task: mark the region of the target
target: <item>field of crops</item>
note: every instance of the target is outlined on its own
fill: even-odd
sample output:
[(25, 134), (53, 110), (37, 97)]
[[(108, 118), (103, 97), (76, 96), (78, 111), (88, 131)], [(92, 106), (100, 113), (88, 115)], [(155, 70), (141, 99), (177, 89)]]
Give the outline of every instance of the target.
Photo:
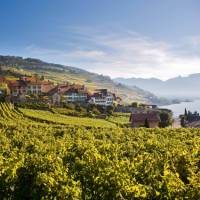
[(105, 120), (99, 119), (95, 119), (84, 117), (77, 117), (69, 116), (58, 114), (53, 113), (49, 111), (36, 110), (28, 109), (23, 109), (21, 108), (20, 110), (25, 116), (30, 117), (36, 120), (42, 120), (48, 122), (57, 124), (70, 125), (86, 126), (97, 127), (112, 127), (117, 126), (113, 123), (109, 122)]
[(108, 121), (109, 121), (116, 124), (123, 125), (127, 124), (129, 123), (130, 113), (114, 113), (113, 115), (108, 117)]
[(73, 118), (76, 122), (64, 119), (69, 123), (61, 121), (60, 117), (51, 113), (45, 118), (43, 111), (33, 112), (29, 110), (19, 110), (10, 104), (0, 104), (0, 199), (76, 199), (104, 199), (108, 200), (117, 199), (181, 199), (196, 200), (200, 199), (200, 129), (140, 129), (120, 128), (116, 126), (91, 126), (96, 121), (90, 121), (91, 125), (83, 126), (81, 121), (77, 126), (73, 126), (78, 123), (77, 118)]

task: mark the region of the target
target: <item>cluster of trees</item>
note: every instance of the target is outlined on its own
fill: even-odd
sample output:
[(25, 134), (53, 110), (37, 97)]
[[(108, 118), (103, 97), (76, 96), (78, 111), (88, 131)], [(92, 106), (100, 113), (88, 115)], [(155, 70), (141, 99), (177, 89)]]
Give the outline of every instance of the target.
[(200, 114), (196, 111), (193, 112), (193, 113), (190, 111), (188, 109), (188, 112), (186, 108), (183, 116), (182, 114), (180, 117), (181, 121), (182, 128), (183, 127), (185, 127), (186, 123), (190, 123), (195, 121), (199, 121), (200, 119)]
[(185, 119), (189, 122), (191, 122), (200, 120), (200, 114), (196, 111), (195, 111), (192, 113), (191, 111), (187, 111), (185, 108), (185, 115), (184, 113)]

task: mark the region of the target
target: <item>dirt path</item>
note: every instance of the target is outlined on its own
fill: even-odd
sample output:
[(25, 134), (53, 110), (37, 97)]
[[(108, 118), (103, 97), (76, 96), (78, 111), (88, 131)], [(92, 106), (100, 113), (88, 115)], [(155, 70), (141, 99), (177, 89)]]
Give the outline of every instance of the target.
[(173, 124), (172, 123), (172, 128), (181, 128), (180, 118), (179, 120), (179, 118), (175, 118)]

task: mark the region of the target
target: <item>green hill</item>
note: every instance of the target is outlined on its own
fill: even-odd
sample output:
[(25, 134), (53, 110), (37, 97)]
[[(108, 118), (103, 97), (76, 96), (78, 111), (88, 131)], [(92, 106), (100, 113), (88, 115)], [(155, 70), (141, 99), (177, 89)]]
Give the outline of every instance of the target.
[(36, 73), (44, 77), (49, 80), (56, 82), (69, 82), (83, 84), (87, 86), (91, 90), (98, 88), (106, 88), (111, 91), (115, 93), (122, 98), (124, 102), (128, 102), (137, 101), (147, 103), (162, 104), (163, 102), (161, 100), (151, 93), (141, 89), (137, 87), (130, 87), (119, 83), (115, 83), (110, 77), (101, 75), (77, 68), (69, 66), (65, 66), (63, 65), (44, 62), (40, 60), (31, 58), (26, 58), (11, 56), (0, 56), (0, 65), (3, 70), (0, 74), (7, 73), (3, 75), (9, 76), (9, 78), (14, 78), (23, 75), (28, 75)]

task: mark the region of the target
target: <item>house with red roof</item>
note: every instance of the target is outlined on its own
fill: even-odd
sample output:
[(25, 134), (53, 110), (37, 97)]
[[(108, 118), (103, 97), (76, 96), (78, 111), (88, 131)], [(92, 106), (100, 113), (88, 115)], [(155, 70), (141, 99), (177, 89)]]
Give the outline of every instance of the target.
[(8, 83), (8, 87), (9, 87), (11, 92), (11, 96), (15, 97), (20, 96), (33, 94), (40, 95), (44, 93), (46, 93), (54, 87), (54, 85), (52, 82), (48, 81), (41, 80), (37, 75), (35, 75), (31, 77), (23, 77), (18, 80), (11, 81), (7, 81)]
[(50, 102), (50, 103), (55, 104), (59, 104), (62, 102), (60, 101), (67, 103), (86, 103), (88, 98), (89, 94), (87, 90), (84, 85), (72, 84), (68, 84), (68, 83), (66, 84), (60, 84), (56, 86), (51, 90), (49, 91), (47, 95), (49, 96)]

